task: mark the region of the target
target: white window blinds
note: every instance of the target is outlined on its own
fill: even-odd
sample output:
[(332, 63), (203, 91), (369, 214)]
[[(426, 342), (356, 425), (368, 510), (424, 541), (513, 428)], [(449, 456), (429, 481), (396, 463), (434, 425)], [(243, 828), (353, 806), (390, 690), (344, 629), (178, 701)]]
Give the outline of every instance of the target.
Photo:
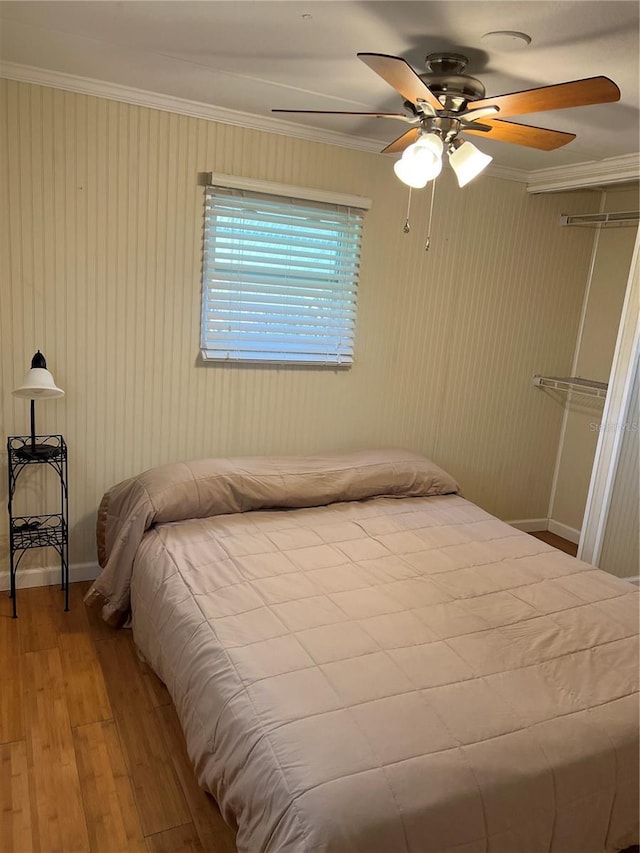
[(203, 296), (201, 349), (204, 359), (230, 361), (292, 363), (335, 366), (352, 364), (353, 358), (357, 290), (363, 210), (339, 205), (210, 185), (206, 190), (203, 277)]

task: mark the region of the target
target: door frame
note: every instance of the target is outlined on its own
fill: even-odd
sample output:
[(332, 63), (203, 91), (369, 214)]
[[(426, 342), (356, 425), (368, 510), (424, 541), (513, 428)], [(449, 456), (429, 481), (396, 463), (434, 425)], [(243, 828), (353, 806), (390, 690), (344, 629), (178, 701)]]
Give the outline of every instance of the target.
[(635, 366), (640, 353), (640, 229), (636, 237), (620, 324), (596, 450), (577, 555), (580, 559), (597, 566), (600, 559), (624, 430), (623, 426), (629, 414), (629, 406)]

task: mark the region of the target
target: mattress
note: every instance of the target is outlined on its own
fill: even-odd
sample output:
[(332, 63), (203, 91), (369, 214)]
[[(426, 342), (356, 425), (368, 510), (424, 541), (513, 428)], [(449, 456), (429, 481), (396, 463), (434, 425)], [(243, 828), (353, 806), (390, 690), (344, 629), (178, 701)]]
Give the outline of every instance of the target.
[[(408, 455), (375, 456), (376, 486), (364, 488), (357, 474), (359, 500), (319, 501), (316, 482), (307, 506), (268, 508), (269, 503), (291, 503), (288, 479), (280, 502), (245, 483), (240, 494), (253, 494), (248, 511), (228, 511), (174, 520), (158, 520), (167, 480), (150, 478), (140, 498), (139, 481), (117, 492), (105, 514), (118, 529), (105, 552), (120, 554), (120, 565), (108, 564), (92, 595), (101, 599), (107, 617), (130, 607), (135, 643), (172, 694), (200, 785), (214, 795), (227, 822), (236, 826), (239, 851), (402, 853), (611, 853), (638, 841), (638, 588), (568, 556), (498, 520), (457, 494), (457, 485), (442, 471)], [(343, 472), (359, 470), (357, 462), (341, 469), (336, 497), (350, 496)], [(192, 471), (179, 480), (197, 482), (198, 507), (206, 490)], [(242, 476), (253, 484), (255, 471), (243, 460)], [(138, 519), (145, 504), (145, 524), (128, 525), (131, 515)], [(130, 565), (123, 557), (122, 543), (135, 552)], [(396, 463), (391, 478), (379, 466)], [(311, 465), (310, 480), (321, 476)]]

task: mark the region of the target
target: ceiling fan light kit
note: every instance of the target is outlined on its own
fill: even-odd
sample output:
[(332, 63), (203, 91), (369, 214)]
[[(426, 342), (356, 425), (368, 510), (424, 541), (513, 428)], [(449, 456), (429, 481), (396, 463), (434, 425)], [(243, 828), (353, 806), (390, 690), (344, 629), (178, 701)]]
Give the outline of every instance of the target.
[[(419, 137), (417, 141), (406, 148), (401, 157), (394, 165), (395, 174), (405, 184), (416, 189), (424, 188), (429, 181), (435, 179), (441, 172), (444, 146), (441, 138), (434, 132)], [(456, 176), (459, 186), (463, 187), (482, 172), (494, 158), (482, 152), (470, 142), (455, 138), (450, 144), (448, 150), (449, 162)]]

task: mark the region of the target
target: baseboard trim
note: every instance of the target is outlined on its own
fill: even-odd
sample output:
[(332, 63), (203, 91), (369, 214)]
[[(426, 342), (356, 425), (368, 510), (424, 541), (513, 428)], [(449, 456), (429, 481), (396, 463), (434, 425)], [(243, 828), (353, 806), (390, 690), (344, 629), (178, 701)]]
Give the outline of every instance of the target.
[(579, 544), (580, 540), (581, 531), (570, 527), (562, 523), (556, 521), (550, 518), (548, 521), (548, 530), (553, 533), (575, 544)]
[[(16, 575), (16, 585), (18, 589), (42, 586), (53, 586), (61, 584), (60, 565), (54, 566), (19, 569)], [(100, 570), (97, 563), (82, 563), (69, 566), (69, 578), (70, 582), (93, 580), (98, 576)], [(1, 572), (0, 577), (0, 591), (10, 590), (10, 579), (9, 572)]]
[(533, 532), (546, 531), (548, 528), (548, 518), (539, 518), (535, 519), (509, 520), (506, 523), (524, 532)]
[(640, 576), (633, 576), (629, 577), (625, 577), (620, 579), (625, 580), (630, 583), (640, 586)]
[(505, 522), (517, 529), (526, 532), (535, 532), (548, 531), (557, 535), (575, 544), (579, 544), (580, 538), (580, 530), (574, 529), (551, 518), (535, 518), (531, 519), (512, 520)]

